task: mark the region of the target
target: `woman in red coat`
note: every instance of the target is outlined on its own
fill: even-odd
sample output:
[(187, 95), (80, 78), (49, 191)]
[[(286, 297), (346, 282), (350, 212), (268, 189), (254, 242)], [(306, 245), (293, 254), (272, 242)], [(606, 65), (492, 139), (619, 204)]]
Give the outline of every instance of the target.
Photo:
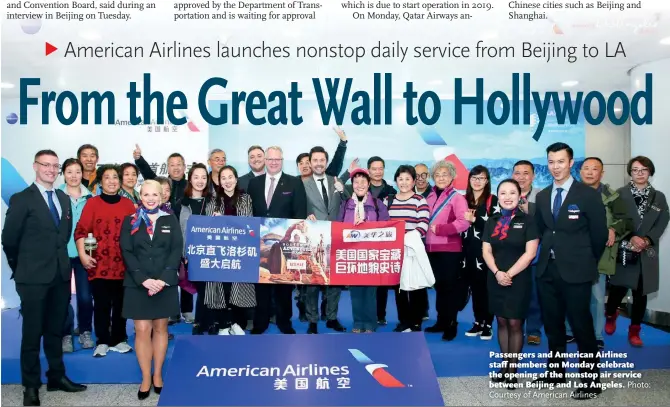
[[(122, 318), (122, 311), (124, 291), (123, 282), (125, 274), (125, 269), (120, 246), (120, 235), (122, 223), (125, 217), (136, 212), (131, 200), (118, 194), (120, 186), (120, 172), (117, 166), (103, 165), (97, 172), (100, 176), (102, 193), (88, 200), (76, 227), (74, 237), (81, 262), (88, 273), (94, 304), (94, 326), (97, 343), (93, 357), (105, 357), (109, 350), (125, 354), (133, 349), (127, 344), (126, 319)], [(97, 240), (97, 248), (91, 252), (86, 250), (84, 240), (90, 234)]]

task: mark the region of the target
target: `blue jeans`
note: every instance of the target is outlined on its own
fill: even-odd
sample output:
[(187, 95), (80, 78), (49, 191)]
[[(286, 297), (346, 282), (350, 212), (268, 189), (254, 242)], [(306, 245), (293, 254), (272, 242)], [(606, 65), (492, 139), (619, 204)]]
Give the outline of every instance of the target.
[(74, 309), (71, 303), (72, 302), (68, 303), (68, 311), (64, 326), (63, 336), (68, 336), (73, 334), (74, 326), (74, 316), (75, 314)]
[(82, 265), (79, 258), (71, 258), (71, 264), (74, 270), (75, 285), (77, 305), (77, 321), (80, 333), (87, 332), (92, 332), (93, 306), (93, 299), (87, 272)]
[(376, 298), (377, 290), (377, 286), (351, 286), (349, 290), (352, 304), (352, 313), (354, 321), (353, 329), (375, 331), (377, 327), (377, 302)]
[(543, 325), (538, 295), (536, 279), (536, 265), (531, 265), (532, 279), (532, 285), (531, 300), (527, 317), (525, 330), (526, 336), (534, 335), (541, 336), (541, 330)]
[[(605, 317), (605, 304), (606, 282), (607, 276), (603, 274), (599, 274), (599, 279), (592, 285), (591, 308), (591, 313), (593, 318), (596, 340), (604, 340), (603, 333), (606, 318)], [(565, 325), (566, 323), (566, 335), (573, 336), (570, 326), (566, 318)]]

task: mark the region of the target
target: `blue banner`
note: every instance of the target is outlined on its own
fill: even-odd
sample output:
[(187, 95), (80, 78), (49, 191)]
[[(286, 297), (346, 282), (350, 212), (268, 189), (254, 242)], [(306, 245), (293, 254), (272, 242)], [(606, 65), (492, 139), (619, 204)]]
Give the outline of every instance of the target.
[(258, 282), (260, 259), (259, 247), (260, 243), (259, 233), (260, 227), (260, 218), (225, 216), (225, 222), (217, 216), (191, 216), (188, 221), (185, 240), (188, 263), (189, 281)]
[(432, 406), (444, 404), (426, 342), (423, 333), (377, 333), (373, 335), (350, 334), (324, 335), (189, 336), (178, 336), (158, 406), (190, 405), (195, 406), (228, 405), (281, 406), (297, 405), (330, 406), (374, 405), (379, 406)]

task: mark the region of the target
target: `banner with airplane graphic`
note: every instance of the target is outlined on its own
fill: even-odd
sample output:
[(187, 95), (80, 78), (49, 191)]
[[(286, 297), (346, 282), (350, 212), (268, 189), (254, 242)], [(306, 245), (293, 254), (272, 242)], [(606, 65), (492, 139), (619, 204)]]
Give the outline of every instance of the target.
[(185, 237), (185, 254), (188, 261), (189, 281), (243, 282), (248, 283), (310, 285), (325, 285), (390, 286), (399, 284), (404, 252), (404, 221), (368, 222), (355, 226), (338, 222), (225, 216), (191, 216), (187, 223)]

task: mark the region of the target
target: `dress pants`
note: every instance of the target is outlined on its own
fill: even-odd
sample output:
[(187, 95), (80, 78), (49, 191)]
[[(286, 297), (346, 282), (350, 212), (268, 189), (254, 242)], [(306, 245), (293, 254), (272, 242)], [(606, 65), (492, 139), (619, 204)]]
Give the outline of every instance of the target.
[(386, 319), (386, 308), (387, 306), (389, 289), (392, 288), (389, 286), (377, 286), (376, 298), (377, 320), (382, 321)]
[(44, 351), (49, 367), (47, 378), (51, 381), (56, 381), (65, 375), (62, 348), (63, 329), (68, 313), (68, 305), (71, 297), (70, 288), (70, 281), (63, 281), (58, 271), (54, 280), (49, 284), (34, 284), (16, 283), (16, 290), (21, 302), (22, 330), (21, 350), (20, 359), (22, 374), (22, 384), (27, 388), (40, 388), (41, 382), (40, 347), (43, 338)]
[[(554, 260), (550, 260), (547, 268), (543, 274), (537, 281), (545, 332), (548, 339), (549, 351), (554, 353), (559, 352), (566, 353), (566, 330), (565, 321), (566, 315), (578, 346), (579, 353), (588, 357), (580, 358), (580, 362), (594, 363), (595, 368), (580, 368), (580, 373), (587, 373), (599, 376), (600, 370), (597, 366), (599, 359), (597, 355), (598, 349), (591, 311), (591, 304), (592, 282), (578, 283), (574, 284), (565, 282), (560, 275), (558, 268)], [(563, 358), (554, 357), (549, 359), (549, 364), (558, 364), (548, 369), (564, 376), (565, 370), (562, 366)], [(599, 377), (595, 378), (583, 378), (582, 383), (600, 382)]]
[(288, 284), (255, 284), (255, 291), (257, 304), (254, 317), (254, 331), (265, 331), (269, 325), (271, 314), (271, 301), (273, 293), (276, 309), (276, 325), (280, 330), (287, 329), (292, 327), (291, 320), (293, 312), (292, 293), (294, 285)]
[[(90, 281), (94, 300), (94, 322), (95, 334), (97, 338), (97, 345), (107, 345), (111, 347), (115, 346), (120, 343), (127, 341), (127, 336), (126, 327), (127, 319), (122, 317), (124, 291), (123, 280), (94, 279)], [(111, 323), (111, 335), (109, 328)]]
[(532, 281), (531, 301), (529, 307), (527, 318), (525, 322), (525, 332), (526, 336), (541, 336), (541, 331), (543, 324), (538, 294), (536, 275), (536, 265), (531, 265), (530, 267), (533, 276)]
[(459, 309), (460, 295), (460, 283), (459, 278), (462, 271), (462, 252), (429, 252), (428, 256), (435, 279), (437, 324), (446, 327), (453, 323), (457, 322), (457, 316)]
[[(322, 286), (304, 286), (304, 290), (301, 296), (304, 295), (305, 312), (309, 323), (316, 323), (320, 320), (319, 293), (322, 292)], [(326, 305), (326, 312), (325, 312), (327, 321), (332, 321), (337, 320), (339, 304), (342, 288), (337, 286), (325, 286), (324, 298), (321, 302), (325, 301)]]
[(407, 327), (416, 326), (421, 326), (425, 312), (428, 299), (428, 294), (426, 288), (410, 291), (400, 290), (400, 285), (394, 287), (396, 300), (396, 304), (399, 322)]

